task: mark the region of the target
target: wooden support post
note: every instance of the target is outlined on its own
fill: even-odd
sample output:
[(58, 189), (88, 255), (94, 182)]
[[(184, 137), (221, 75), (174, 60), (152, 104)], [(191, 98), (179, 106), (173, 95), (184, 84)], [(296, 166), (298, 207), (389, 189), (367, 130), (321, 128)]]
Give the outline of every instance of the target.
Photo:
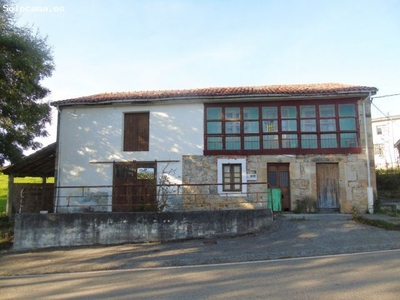
[(8, 175), (8, 191), (6, 207), (6, 212), (9, 218), (11, 218), (13, 213), (14, 187), (14, 176), (12, 175)]

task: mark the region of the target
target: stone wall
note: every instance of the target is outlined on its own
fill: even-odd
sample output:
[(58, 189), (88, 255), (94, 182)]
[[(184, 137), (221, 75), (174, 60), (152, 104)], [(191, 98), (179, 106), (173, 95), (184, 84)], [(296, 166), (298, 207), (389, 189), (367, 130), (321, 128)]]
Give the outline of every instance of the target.
[[(218, 158), (227, 158), (224, 156), (211, 156), (189, 155), (184, 155), (182, 159), (182, 178), (183, 184), (191, 184), (183, 187), (182, 193), (183, 197), (183, 208), (188, 211), (193, 210), (220, 210), (243, 209), (258, 209), (267, 207), (266, 190), (267, 188), (266, 184), (253, 184), (250, 181), (247, 185), (247, 193), (242, 195), (225, 194), (221, 195), (218, 193), (217, 164)], [(230, 159), (239, 158), (244, 158), (241, 156), (229, 156)], [(255, 167), (258, 162), (254, 162)]]
[(296, 208), (296, 201), (307, 199), (317, 199), (317, 183), (316, 164), (321, 163), (337, 163), (339, 171), (339, 183), (340, 212), (349, 213), (354, 209), (360, 212), (365, 212), (367, 208), (367, 170), (365, 154), (360, 154), (326, 155), (291, 155), (273, 156), (265, 155), (243, 156), (212, 156), (190, 155), (183, 156), (182, 173), (183, 183), (202, 183), (211, 185), (188, 187), (184, 193), (192, 193), (192, 196), (184, 195), (183, 200), (183, 206), (188, 208), (201, 207), (205, 209), (230, 209), (245, 208), (249, 209), (262, 207), (266, 207), (266, 185), (258, 185), (248, 181), (248, 188), (247, 195), (232, 197), (227, 197), (219, 195), (216, 190), (217, 176), (217, 162), (219, 158), (246, 158), (246, 173), (257, 174), (257, 182), (267, 182), (267, 163), (289, 163), (291, 209)]
[(272, 212), (266, 208), (258, 210), (240, 210), (228, 211), (148, 213), (84, 213), (62, 214), (19, 214), (15, 215), (14, 238), (13, 250), (28, 250), (52, 247), (64, 247), (88, 245), (109, 245), (127, 243), (166, 241), (223, 236), (239, 235), (253, 233), (270, 227), (272, 222)]

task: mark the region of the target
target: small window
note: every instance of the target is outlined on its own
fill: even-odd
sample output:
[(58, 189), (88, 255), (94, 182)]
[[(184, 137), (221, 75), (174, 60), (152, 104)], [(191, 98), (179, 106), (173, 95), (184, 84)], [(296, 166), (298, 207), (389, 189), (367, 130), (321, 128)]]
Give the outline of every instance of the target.
[(155, 178), (155, 172), (154, 168), (148, 167), (144, 168), (137, 168), (137, 179), (142, 180), (151, 180)]
[(377, 126), (376, 129), (377, 135), (382, 135), (382, 127), (381, 126)]
[(374, 144), (374, 149), (375, 155), (379, 155), (380, 157), (384, 157), (384, 144)]
[(241, 181), (242, 177), (241, 164), (224, 164), (223, 167), (223, 191), (226, 192), (234, 192), (241, 191), (241, 187), (242, 183)]
[(124, 113), (124, 132), (123, 151), (149, 151), (149, 112), (144, 112), (142, 113)]
[(242, 158), (234, 159), (224, 159), (222, 158), (217, 160), (217, 170), (218, 194), (226, 196), (227, 194), (230, 196), (241, 196), (247, 193), (247, 188), (246, 165), (246, 159)]

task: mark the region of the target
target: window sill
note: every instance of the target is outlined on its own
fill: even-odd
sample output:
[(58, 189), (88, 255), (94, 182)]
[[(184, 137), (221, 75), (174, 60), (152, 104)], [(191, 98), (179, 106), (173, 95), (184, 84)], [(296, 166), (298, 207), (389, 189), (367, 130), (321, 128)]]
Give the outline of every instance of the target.
[(230, 192), (226, 193), (219, 193), (219, 196), (224, 197), (246, 197), (247, 195), (246, 193), (240, 192)]

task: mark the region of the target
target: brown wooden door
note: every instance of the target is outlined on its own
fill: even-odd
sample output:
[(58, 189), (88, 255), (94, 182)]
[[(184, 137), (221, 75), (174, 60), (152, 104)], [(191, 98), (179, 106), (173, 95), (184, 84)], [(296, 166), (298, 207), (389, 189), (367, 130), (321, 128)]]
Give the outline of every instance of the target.
[(338, 184), (339, 182), (338, 178), (339, 174), (338, 169), (338, 165), (333, 163), (329, 164), (316, 164), (317, 186), (317, 208), (320, 210), (330, 210), (335, 211), (339, 210), (339, 188)]
[(268, 163), (267, 166), (268, 182), (272, 188), (277, 188), (281, 189), (281, 195), (282, 210), (287, 211), (291, 211), (290, 198), (290, 187), (289, 164), (281, 163), (274, 164), (272, 163)]
[(156, 166), (155, 162), (122, 162), (120, 163), (114, 163), (113, 194), (113, 211), (118, 212), (147, 211), (154, 211), (157, 209), (156, 200)]

